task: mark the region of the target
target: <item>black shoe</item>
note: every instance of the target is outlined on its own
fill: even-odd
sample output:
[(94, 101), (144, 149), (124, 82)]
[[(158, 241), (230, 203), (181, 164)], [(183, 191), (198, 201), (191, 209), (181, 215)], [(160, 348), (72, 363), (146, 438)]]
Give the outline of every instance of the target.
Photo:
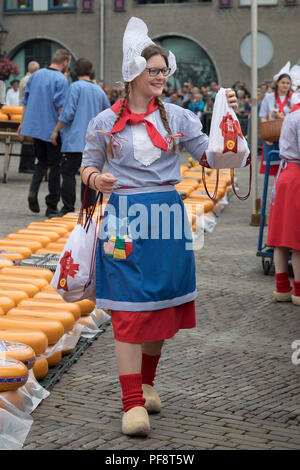
[(28, 200), (29, 207), (31, 211), (35, 213), (39, 213), (40, 211), (39, 202), (38, 204), (37, 194), (29, 193)]
[(55, 217), (59, 217), (60, 216), (60, 212), (58, 210), (54, 209), (48, 207), (45, 213), (45, 216), (49, 218)]

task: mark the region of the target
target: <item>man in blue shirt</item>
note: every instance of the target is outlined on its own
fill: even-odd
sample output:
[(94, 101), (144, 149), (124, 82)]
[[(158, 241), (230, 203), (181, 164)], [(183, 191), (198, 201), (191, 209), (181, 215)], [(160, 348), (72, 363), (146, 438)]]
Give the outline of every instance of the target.
[[(110, 107), (110, 103), (104, 91), (98, 84), (93, 82), (92, 78), (94, 74), (93, 65), (91, 61), (85, 58), (79, 58), (75, 65), (75, 70), (78, 80), (70, 85), (61, 115), (51, 137), (52, 144), (56, 145), (60, 131), (62, 142), (61, 177), (62, 175), (61, 195), (63, 206), (61, 210), (61, 214), (75, 211), (76, 191), (76, 180), (75, 176), (81, 165), (82, 155), (86, 142), (86, 133), (89, 122), (102, 111)], [(95, 201), (95, 192), (89, 188), (88, 191), (90, 205)]]
[(48, 168), (50, 169), (48, 180), (48, 185), (49, 193), (46, 197), (47, 210), (45, 216), (50, 217), (56, 216), (58, 213), (57, 205), (60, 199), (60, 170), (61, 148), (60, 141), (56, 147), (51, 142), (51, 134), (56, 124), (64, 103), (68, 89), (68, 81), (64, 75), (68, 70), (71, 59), (71, 55), (67, 50), (61, 49), (54, 54), (51, 65), (47, 68), (43, 68), (34, 73), (29, 79), (26, 86), (23, 101), (23, 118), (18, 131), (19, 137), (28, 136), (33, 138), (34, 144), (35, 155), (38, 161), (34, 171), (28, 197), (29, 208), (34, 212), (39, 212), (40, 209), (37, 196), (43, 178)]

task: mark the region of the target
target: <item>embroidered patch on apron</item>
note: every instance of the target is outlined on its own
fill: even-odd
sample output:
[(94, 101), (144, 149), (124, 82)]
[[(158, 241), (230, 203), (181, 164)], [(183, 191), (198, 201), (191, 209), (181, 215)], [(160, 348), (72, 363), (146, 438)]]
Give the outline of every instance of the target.
[(129, 257), (133, 250), (133, 243), (131, 239), (126, 236), (122, 238), (114, 236), (110, 237), (108, 241), (103, 243), (104, 252), (107, 257), (119, 260), (123, 260)]

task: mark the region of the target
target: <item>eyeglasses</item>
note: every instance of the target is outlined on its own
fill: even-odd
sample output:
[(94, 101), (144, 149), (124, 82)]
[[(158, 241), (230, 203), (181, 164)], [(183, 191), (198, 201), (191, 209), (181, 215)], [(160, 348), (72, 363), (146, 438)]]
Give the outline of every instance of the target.
[(149, 75), (152, 77), (154, 77), (160, 74), (158, 73), (162, 73), (163, 75), (164, 76), (168, 76), (171, 70), (171, 68), (166, 67), (164, 68), (146, 68), (147, 71), (148, 69)]

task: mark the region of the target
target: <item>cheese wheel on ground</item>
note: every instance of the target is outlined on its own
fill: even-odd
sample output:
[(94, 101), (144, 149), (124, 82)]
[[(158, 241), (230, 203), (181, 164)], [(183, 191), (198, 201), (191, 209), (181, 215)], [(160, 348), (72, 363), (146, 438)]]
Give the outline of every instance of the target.
[(46, 268), (35, 267), (27, 266), (13, 266), (15, 267), (10, 267), (2, 269), (0, 273), (4, 273), (13, 274), (19, 276), (33, 276), (34, 278), (38, 277), (42, 277), (43, 278), (49, 282), (51, 282), (53, 275), (52, 271)]
[(49, 248), (50, 249), (44, 248), (40, 248), (42, 249), (39, 249), (34, 253), (39, 254), (55, 254), (60, 255), (62, 250), (57, 249), (53, 249)]
[[(62, 352), (61, 350), (56, 352), (50, 356), (46, 358), (48, 363), (49, 368), (50, 367), (53, 367), (57, 365), (60, 361), (62, 358)], [(50, 347), (49, 346), (45, 352), (45, 354), (47, 354), (51, 353), (51, 349), (54, 349)]]
[(8, 281), (12, 279), (19, 282), (30, 283), (34, 285), (39, 289), (46, 286), (49, 283), (46, 279), (31, 275), (25, 273), (21, 274), (16, 273), (16, 274), (5, 272), (4, 273), (2, 269), (0, 272), (0, 280), (4, 281)]
[(36, 355), (42, 355), (48, 346), (48, 339), (46, 335), (41, 331), (34, 331), (29, 328), (21, 328), (9, 326), (3, 329), (0, 324), (0, 340), (7, 341), (13, 341), (23, 343), (31, 347), (34, 351)]
[(48, 241), (55, 241), (59, 239), (60, 237), (59, 233), (43, 230), (35, 229), (31, 229), (27, 228), (29, 229), (20, 229), (17, 233), (23, 234), (34, 235), (39, 235), (44, 236), (50, 240)]
[(29, 297), (33, 297), (35, 294), (39, 292), (39, 290), (35, 285), (14, 280), (4, 281), (0, 279), (0, 288), (13, 287), (20, 289), (27, 293)]
[(46, 376), (48, 372), (48, 363), (47, 359), (37, 357), (36, 360), (35, 364), (32, 369), (36, 380), (40, 380)]
[(25, 328), (29, 328), (34, 331), (41, 331), (47, 335), (48, 341), (48, 345), (53, 345), (63, 336), (64, 332), (64, 327), (60, 321), (43, 317), (35, 317), (28, 315), (16, 315), (10, 316), (6, 315), (0, 318), (0, 328), (7, 328), (9, 327), (13, 328), (18, 327)]
[(33, 222), (29, 224), (28, 227), (46, 231), (55, 232), (59, 234), (61, 236), (65, 236), (69, 233), (67, 229), (64, 227), (51, 224), (46, 225), (46, 223), (42, 222)]
[(9, 297), (10, 298), (17, 304), (21, 301), (25, 299), (29, 298), (28, 294), (20, 289), (19, 289), (16, 287), (11, 287), (13, 288), (8, 287), (2, 288), (0, 286), (0, 297), (3, 296)]
[(6, 260), (17, 261), (24, 259), (24, 256), (23, 256), (18, 252), (7, 250), (1, 250), (0, 248), (0, 260), (4, 259), (5, 260)]
[(77, 221), (72, 220), (68, 219), (65, 219), (54, 217), (48, 220), (51, 223), (62, 225), (66, 227), (69, 231), (72, 231), (75, 227), (77, 225)]
[(53, 249), (57, 250), (62, 251), (65, 246), (65, 243), (54, 242), (50, 242), (46, 247), (48, 249)]
[(0, 306), (0, 316), (4, 315), (4, 311)]
[(0, 241), (1, 244), (7, 246), (17, 246), (26, 247), (30, 249), (33, 253), (38, 249), (40, 249), (42, 247), (41, 243), (37, 242), (37, 241), (21, 239), (19, 240), (13, 240), (6, 238), (1, 238)]
[(30, 307), (16, 307), (8, 311), (6, 315), (9, 316), (15, 315), (16, 316), (23, 315), (27, 315), (35, 317), (43, 317), (60, 321), (63, 325), (65, 333), (66, 332), (71, 330), (75, 324), (75, 320), (73, 315), (69, 312), (65, 312), (53, 309), (44, 308), (44, 309), (40, 308), (39, 310), (34, 310)]
[(11, 358), (22, 362), (29, 370), (34, 366), (36, 356), (34, 350), (28, 345), (22, 343), (16, 342), (6, 341), (0, 340), (0, 358), (3, 357)]
[(83, 299), (83, 300), (75, 302), (80, 308), (81, 310), (81, 314), (82, 316), (86, 316), (90, 314), (94, 309), (95, 307), (95, 303), (92, 301), (88, 299)]
[[(13, 257), (13, 253), (14, 251), (17, 255), (18, 253), (23, 256), (21, 258), (17, 257), (13, 258), (11, 256), (8, 258), (13, 259), (21, 259), (29, 257), (32, 253), (32, 250), (27, 247), (23, 246), (15, 245), (9, 245), (0, 243), (0, 251), (5, 252), (3, 251), (10, 252)], [(1, 257), (1, 252), (0, 255)], [(6, 254), (5, 257), (7, 256)]]
[(67, 311), (71, 312), (74, 316), (76, 321), (80, 316), (80, 307), (73, 303), (68, 303), (63, 300), (53, 299), (38, 299), (33, 298), (29, 299), (24, 299), (24, 301), (19, 303), (18, 307), (26, 306), (30, 306), (33, 310), (41, 307), (45, 307), (53, 309), (57, 309), (63, 311)]
[(4, 267), (9, 267), (14, 265), (12, 260), (4, 258), (0, 258), (0, 269), (2, 269)]
[(7, 237), (8, 238), (12, 240), (27, 240), (38, 241), (41, 245), (43, 247), (47, 245), (47, 244), (51, 242), (49, 238), (41, 235), (24, 234), (16, 233), (10, 233), (12, 234), (8, 234)]
[(58, 243), (62, 243), (66, 244), (66, 242), (67, 242), (69, 237), (62, 237), (57, 240)]
[(14, 300), (9, 297), (5, 296), (0, 296), (0, 306), (4, 312), (5, 313), (12, 308), (15, 307), (16, 303), (15, 304)]
[(54, 289), (51, 291), (42, 290), (35, 295), (34, 298), (37, 299), (56, 299), (64, 301), (63, 300), (63, 299), (59, 293)]
[(20, 387), (26, 383), (28, 378), (28, 370), (26, 366), (21, 362), (13, 359), (0, 357), (0, 392), (14, 390)]
[(4, 113), (0, 113), (0, 120), (5, 121), (9, 120), (9, 116), (8, 115)]

